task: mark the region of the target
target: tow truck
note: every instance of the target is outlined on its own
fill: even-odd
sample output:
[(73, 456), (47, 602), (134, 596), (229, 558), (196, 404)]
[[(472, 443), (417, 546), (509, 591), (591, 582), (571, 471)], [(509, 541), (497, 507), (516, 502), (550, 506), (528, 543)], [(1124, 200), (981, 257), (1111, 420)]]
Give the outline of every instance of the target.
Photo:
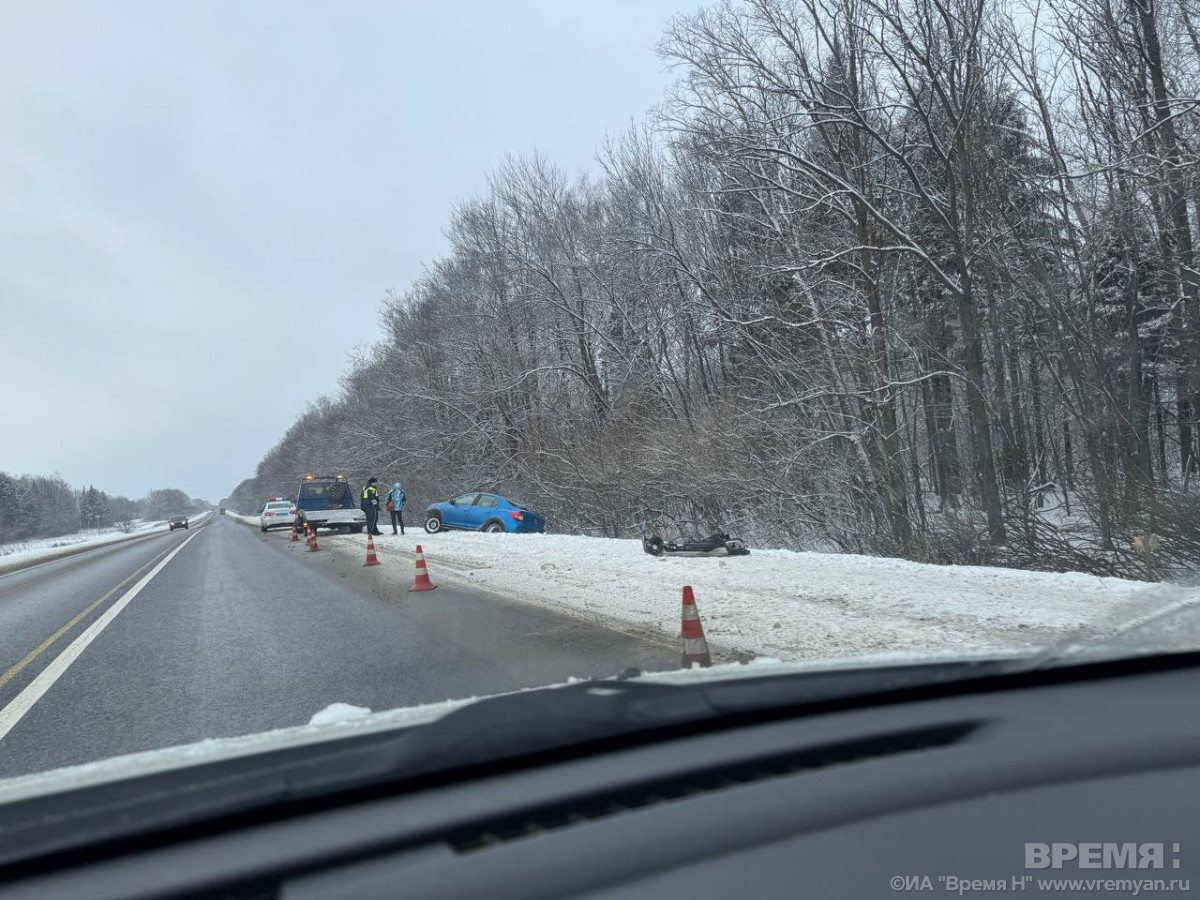
[(358, 495), (344, 474), (326, 475), (306, 474), (302, 479), (297, 495), (297, 505), (306, 522), (314, 529), (324, 528), (346, 532), (361, 532), (366, 526), (366, 516), (360, 507)]

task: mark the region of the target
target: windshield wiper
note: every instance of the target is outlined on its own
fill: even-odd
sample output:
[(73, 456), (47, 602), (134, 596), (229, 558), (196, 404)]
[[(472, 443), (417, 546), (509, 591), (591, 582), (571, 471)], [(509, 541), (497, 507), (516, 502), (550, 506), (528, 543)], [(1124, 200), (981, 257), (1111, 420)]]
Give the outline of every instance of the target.
[(114, 844), (156, 831), (165, 840), (169, 830), (259, 811), (272, 817), (301, 811), (334, 795), (371, 797), (415, 783), (430, 785), (430, 778), (456, 779), (546, 761), (555, 754), (580, 755), (615, 741), (657, 739), (673, 731), (728, 727), (755, 718), (784, 716), (832, 702), (1005, 674), (1019, 667), (1017, 658), (794, 672), (666, 685), (631, 677), (590, 681), (556, 688), (542, 688), (479, 700), (428, 724), (205, 763), (0, 805), (0, 870), (16, 862), (85, 845)]
[(501, 696), (466, 706), (412, 732), (397, 744), (392, 774), (405, 778), (444, 770), (479, 766), (666, 729), (707, 727), (748, 715), (785, 714), (821, 703), (1001, 674), (1020, 668), (1020, 659), (940, 662), (933, 663), (781, 673), (678, 684), (665, 684), (631, 678), (593, 680), (569, 686)]

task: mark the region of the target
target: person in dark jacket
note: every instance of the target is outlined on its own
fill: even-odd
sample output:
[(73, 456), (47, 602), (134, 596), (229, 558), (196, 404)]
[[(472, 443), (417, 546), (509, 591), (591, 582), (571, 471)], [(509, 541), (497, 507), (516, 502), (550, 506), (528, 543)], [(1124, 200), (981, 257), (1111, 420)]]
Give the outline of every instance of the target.
[(362, 503), (361, 507), (366, 514), (367, 520), (367, 533), (378, 536), (384, 534), (378, 529), (379, 506), (379, 499), (377, 485), (378, 478), (370, 477), (362, 492)]
[[(400, 482), (396, 482), (385, 498), (386, 507), (389, 512), (393, 529), (393, 534), (404, 534), (404, 525), (402, 514), (406, 499), (405, 493)], [(396, 530), (399, 524), (399, 531)]]

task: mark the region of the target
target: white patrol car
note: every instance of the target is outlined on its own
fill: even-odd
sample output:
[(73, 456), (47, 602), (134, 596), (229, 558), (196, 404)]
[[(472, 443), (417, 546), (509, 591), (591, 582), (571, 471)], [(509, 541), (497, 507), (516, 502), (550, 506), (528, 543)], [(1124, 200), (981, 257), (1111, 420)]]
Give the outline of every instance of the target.
[(271, 528), (291, 528), (295, 515), (295, 505), (289, 498), (275, 497), (268, 500), (260, 514), (260, 530), (266, 534)]

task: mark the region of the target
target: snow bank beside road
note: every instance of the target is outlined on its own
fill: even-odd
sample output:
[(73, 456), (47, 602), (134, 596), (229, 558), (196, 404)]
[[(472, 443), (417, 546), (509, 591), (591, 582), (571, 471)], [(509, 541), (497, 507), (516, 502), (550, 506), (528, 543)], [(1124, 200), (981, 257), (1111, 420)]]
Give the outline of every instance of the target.
[(43, 560), (81, 550), (113, 543), (144, 534), (168, 530), (168, 521), (137, 522), (132, 531), (125, 533), (116, 528), (92, 529), (58, 537), (16, 542), (0, 545), (0, 572), (23, 568)]
[[(1136, 582), (1078, 574), (1037, 573), (997, 568), (929, 565), (874, 557), (755, 550), (747, 557), (720, 559), (651, 558), (636, 541), (560, 535), (493, 535), (453, 532), (430, 536), (411, 529), (405, 537), (386, 534), (375, 539), (383, 567), (374, 571), (393, 585), (399, 599), (413, 580), (412, 548), (422, 543), (432, 579), (468, 585), (613, 626), (678, 636), (680, 625), (680, 590), (685, 583), (694, 586), (708, 641), (729, 653), (801, 660), (892, 651), (979, 651), (1032, 648), (1052, 643), (1078, 630), (1085, 636), (1106, 631), (1130, 604), (1182, 590)], [(365, 555), (365, 536), (322, 536), (322, 545), (359, 556)]]

